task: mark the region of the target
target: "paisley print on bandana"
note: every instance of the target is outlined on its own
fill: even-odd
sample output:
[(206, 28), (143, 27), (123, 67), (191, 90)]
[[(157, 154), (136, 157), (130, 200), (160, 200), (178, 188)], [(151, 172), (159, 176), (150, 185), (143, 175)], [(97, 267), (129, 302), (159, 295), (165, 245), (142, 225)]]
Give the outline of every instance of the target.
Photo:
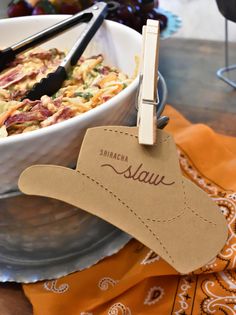
[(65, 284), (62, 284), (58, 285), (57, 280), (52, 280), (54, 281), (48, 281), (44, 282), (43, 287), (48, 291), (50, 291), (54, 293), (61, 294), (67, 292), (69, 288), (69, 285), (64, 283)]
[(102, 291), (105, 291), (109, 289), (109, 287), (113, 287), (120, 281), (116, 280), (115, 280), (109, 277), (104, 277), (106, 278), (103, 278), (99, 281), (98, 286)]
[(141, 265), (144, 265), (152, 263), (159, 260), (160, 259), (160, 255), (159, 257), (155, 252), (154, 253), (151, 249), (146, 256), (141, 262)]
[(147, 296), (144, 302), (145, 305), (152, 305), (156, 303), (160, 300), (161, 300), (164, 294), (164, 289), (159, 286), (157, 287), (152, 287), (149, 291)]
[(129, 308), (127, 307), (123, 304), (119, 302), (120, 303), (116, 303), (112, 306), (111, 307), (108, 312), (108, 315), (132, 315), (132, 314)]

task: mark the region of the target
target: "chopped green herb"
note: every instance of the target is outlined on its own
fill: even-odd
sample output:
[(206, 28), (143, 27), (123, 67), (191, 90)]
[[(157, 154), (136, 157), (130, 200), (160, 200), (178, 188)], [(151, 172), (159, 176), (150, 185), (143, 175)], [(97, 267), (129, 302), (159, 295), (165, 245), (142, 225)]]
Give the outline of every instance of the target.
[(125, 83), (123, 83), (123, 88), (124, 90), (127, 86), (127, 84)]
[(75, 94), (73, 95), (77, 96), (82, 97), (88, 101), (89, 101), (92, 96), (93, 98), (93, 94), (89, 92), (84, 93), (82, 92), (75, 92)]
[(97, 75), (97, 73), (93, 71), (91, 73), (91, 77), (95, 78)]
[(91, 72), (87, 74), (87, 78), (90, 79), (96, 77), (96, 74), (94, 74)]

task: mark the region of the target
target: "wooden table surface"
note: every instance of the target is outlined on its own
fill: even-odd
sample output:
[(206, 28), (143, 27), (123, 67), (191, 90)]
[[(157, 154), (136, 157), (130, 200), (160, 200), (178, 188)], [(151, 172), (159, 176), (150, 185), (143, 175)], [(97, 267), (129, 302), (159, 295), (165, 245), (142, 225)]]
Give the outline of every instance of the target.
[[(201, 122), (208, 125), (218, 132), (236, 136), (236, 91), (225, 83), (216, 77), (216, 71), (220, 68), (224, 66), (224, 43), (220, 42), (199, 40), (170, 39), (165, 41), (161, 42), (160, 65), (160, 70), (166, 79), (168, 88), (168, 103), (172, 105), (187, 117), (193, 123)], [(236, 64), (236, 43), (230, 44), (230, 60)], [(236, 70), (234, 76), (236, 82)]]
[[(224, 47), (222, 42), (178, 39), (170, 39), (161, 42), (160, 65), (160, 70), (166, 79), (168, 88), (168, 103), (172, 105), (187, 117), (191, 121), (195, 123), (200, 122), (207, 124), (219, 132), (230, 135), (236, 136), (236, 91), (228, 86), (223, 82), (216, 78), (215, 71), (224, 65)], [(24, 295), (20, 285), (14, 284), (0, 284), (0, 315), (32, 315), (32, 307)], [(231, 50), (234, 54), (231, 61), (236, 63), (236, 44), (231, 44)]]

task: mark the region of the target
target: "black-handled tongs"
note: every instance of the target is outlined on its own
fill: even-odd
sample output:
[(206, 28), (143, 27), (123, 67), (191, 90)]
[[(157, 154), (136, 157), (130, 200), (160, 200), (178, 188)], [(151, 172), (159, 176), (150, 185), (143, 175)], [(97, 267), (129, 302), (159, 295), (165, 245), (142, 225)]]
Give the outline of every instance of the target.
[(46, 95), (50, 96), (56, 93), (61, 87), (64, 81), (67, 77), (67, 74), (72, 66), (74, 66), (86, 48), (92, 38), (101, 25), (107, 14), (107, 4), (103, 2), (98, 2), (98, 3), (83, 11), (36, 34), (12, 46), (7, 48), (0, 52), (0, 71), (4, 69), (10, 61), (11, 62), (16, 56), (16, 55), (26, 50), (46, 41), (72, 27), (79, 23), (87, 22), (87, 24), (74, 45), (55, 72), (49, 74), (38, 83), (37, 82), (24, 98), (32, 100), (36, 100), (41, 98), (41, 96)]

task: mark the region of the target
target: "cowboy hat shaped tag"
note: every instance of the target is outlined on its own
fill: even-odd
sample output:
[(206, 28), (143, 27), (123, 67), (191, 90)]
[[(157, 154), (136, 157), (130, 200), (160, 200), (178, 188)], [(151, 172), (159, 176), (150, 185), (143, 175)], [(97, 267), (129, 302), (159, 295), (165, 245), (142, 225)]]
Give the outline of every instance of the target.
[(61, 200), (87, 211), (109, 222), (130, 234), (157, 253), (178, 271), (182, 273), (188, 273), (204, 265), (217, 255), (227, 240), (227, 224), (219, 209), (207, 195), (195, 185), (181, 175), (176, 149), (172, 137), (164, 131), (157, 130), (157, 145), (149, 146), (143, 146), (138, 143), (138, 127), (120, 127), (108, 126), (88, 129), (83, 142), (79, 156), (76, 170), (58, 166), (43, 165), (33, 166), (25, 170), (20, 177), (19, 184), (21, 191), (27, 194), (44, 196)]
[(227, 236), (227, 224), (220, 211), (210, 198), (196, 186), (181, 175), (175, 144), (171, 136), (163, 131), (156, 129), (156, 112), (157, 96), (156, 89), (158, 64), (157, 59), (159, 32), (159, 22), (149, 20), (143, 31), (144, 36), (143, 61), (141, 75), (142, 87), (139, 97), (138, 127), (125, 127), (117, 126), (99, 127), (88, 129), (85, 135), (79, 155), (76, 170), (58, 166), (43, 165), (33, 166), (25, 170), (21, 175), (19, 181), (19, 187), (25, 194), (44, 196), (61, 200), (80, 208), (107, 221), (133, 236), (158, 254), (177, 270), (182, 273), (188, 273), (204, 265), (216, 256), (226, 242)]

